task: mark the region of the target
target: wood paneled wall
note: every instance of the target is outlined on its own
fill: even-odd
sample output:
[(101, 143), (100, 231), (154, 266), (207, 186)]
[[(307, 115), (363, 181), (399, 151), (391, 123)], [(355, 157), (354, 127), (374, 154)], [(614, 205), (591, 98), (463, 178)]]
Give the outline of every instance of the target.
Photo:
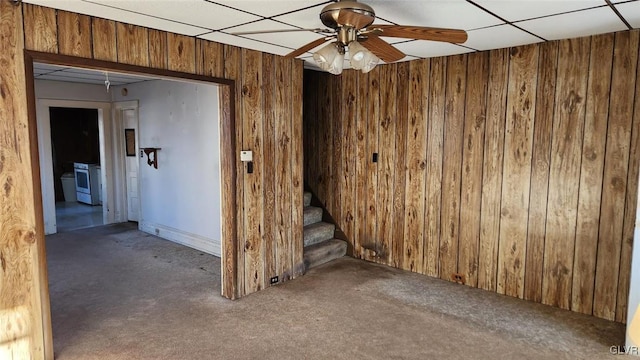
[[(30, 98), (23, 49), (42, 57), (50, 53), (48, 60), (55, 61), (65, 54), (65, 61), (114, 71), (125, 68), (167, 74), (172, 71), (195, 76), (225, 79), (220, 88), (222, 111), (221, 129), (222, 157), (223, 221), (223, 294), (231, 298), (239, 297), (270, 286), (269, 278), (278, 275), (281, 281), (300, 275), (303, 269), (302, 254), (302, 62), (213, 42), (48, 8), (2, 0), (0, 4), (0, 69), (0, 185), (0, 324), (23, 330), (24, 334), (0, 330), (0, 343), (5, 344), (6, 335), (19, 340), (9, 342), (7, 351), (33, 358), (53, 357), (49, 331), (47, 279), (45, 263), (36, 134), (34, 114), (27, 115), (28, 101), (35, 105), (35, 99)], [(240, 148), (254, 152), (254, 174), (247, 174), (245, 166), (239, 160)], [(238, 238), (230, 238), (232, 223)], [(234, 193), (237, 206), (231, 209)], [(231, 155), (234, 140), (237, 153)], [(236, 168), (236, 177), (228, 172)]]
[[(467, 285), (621, 322), (625, 322), (640, 160), (640, 82), (637, 76), (639, 36), (638, 30), (475, 53), (379, 66), (366, 75), (350, 70), (339, 77), (312, 71), (305, 72), (304, 105), (305, 181), (323, 202), (352, 243), (356, 257), (452, 281), (452, 274), (462, 274)], [(372, 162), (373, 153), (378, 153), (378, 162)]]
[(35, 187), (39, 180), (39, 169), (34, 164), (35, 129), (28, 126), (27, 93), (25, 86), (25, 70), (22, 52), (24, 43), (21, 8), (6, 1), (0, 1), (0, 57), (0, 145), (0, 358), (14, 359), (44, 358), (45, 340), (42, 324), (48, 313), (48, 304), (43, 308), (41, 301), (41, 292), (47, 292), (46, 269), (43, 275), (40, 270), (40, 250), (44, 249), (43, 236), (44, 232), (41, 209), (37, 204), (41, 200)]

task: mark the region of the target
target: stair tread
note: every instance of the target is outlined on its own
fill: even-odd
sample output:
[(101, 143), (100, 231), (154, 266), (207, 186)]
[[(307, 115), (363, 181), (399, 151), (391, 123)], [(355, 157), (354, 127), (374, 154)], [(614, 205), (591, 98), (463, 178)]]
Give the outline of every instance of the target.
[(322, 222), (311, 224), (304, 227), (304, 246), (308, 246), (322, 241), (332, 239), (334, 236), (335, 229), (335, 225), (330, 223)]
[(311, 245), (304, 247), (304, 264), (306, 270), (336, 259), (346, 255), (347, 248), (347, 244), (345, 241), (337, 239), (330, 239)]
[(317, 223), (311, 224), (307, 226), (304, 227), (305, 230), (309, 229), (322, 228), (326, 228), (330, 227), (335, 228), (335, 225), (330, 223), (324, 222), (319, 222)]

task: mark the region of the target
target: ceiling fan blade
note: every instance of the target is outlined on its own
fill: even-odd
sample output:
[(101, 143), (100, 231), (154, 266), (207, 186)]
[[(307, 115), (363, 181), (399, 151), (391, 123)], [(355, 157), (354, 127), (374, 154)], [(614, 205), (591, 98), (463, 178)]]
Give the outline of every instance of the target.
[(366, 39), (359, 41), (361, 44), (382, 60), (388, 63), (394, 62), (400, 60), (406, 56), (405, 54), (377, 36), (372, 34), (369, 34)]
[(261, 34), (274, 33), (297, 32), (308, 31), (325, 34), (330, 34), (335, 31), (328, 29), (316, 28), (314, 29), (292, 29), (272, 30), (254, 31), (236, 32), (232, 32), (229, 34), (236, 35), (246, 35)]
[(423, 40), (440, 41), (454, 43), (464, 43), (467, 39), (467, 34), (465, 30), (425, 27), (411, 26), (395, 25), (372, 25), (370, 29), (379, 29), (383, 32), (378, 36), (395, 37)]
[(348, 25), (354, 27), (355, 29), (359, 30), (371, 24), (375, 20), (374, 16), (369, 15), (353, 11), (349, 9), (341, 9), (338, 15), (337, 19), (337, 23), (343, 25)]
[(301, 47), (286, 55), (285, 54), (285, 58), (294, 58), (325, 43), (328, 39), (329, 38), (319, 38)]

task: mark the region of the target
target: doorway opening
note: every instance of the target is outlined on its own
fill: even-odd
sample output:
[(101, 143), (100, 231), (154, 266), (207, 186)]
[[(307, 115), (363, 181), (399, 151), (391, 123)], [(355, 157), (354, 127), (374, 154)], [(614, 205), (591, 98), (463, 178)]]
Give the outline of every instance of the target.
[[(35, 90), (38, 106), (37, 114), (41, 140), (40, 147), (42, 180), (43, 199), (51, 199), (49, 206), (44, 200), (45, 223), (54, 223), (48, 234), (119, 222), (135, 222), (139, 230), (221, 257), (221, 201), (220, 110), (218, 86), (200, 82), (181, 81), (109, 72), (108, 76), (98, 71), (73, 67), (36, 63)], [(101, 102), (101, 108), (83, 102), (83, 96)], [(47, 221), (47, 214), (56, 214), (55, 221)], [(104, 77), (112, 80), (105, 90)], [(64, 99), (46, 99), (49, 95)]]
[[(103, 102), (87, 99), (81, 100), (98, 104), (101, 131), (100, 140), (104, 147), (100, 154), (102, 184), (103, 192), (103, 204), (107, 209), (105, 223), (127, 222), (128, 216), (126, 181), (116, 181), (126, 177), (124, 161), (128, 155), (139, 163), (138, 181), (140, 194), (139, 229), (177, 243), (181, 242), (171, 237), (175, 228), (170, 226), (141, 229), (145, 218), (144, 208), (145, 199), (162, 199), (175, 202), (183, 199), (176, 197), (179, 188), (191, 190), (194, 194), (186, 200), (196, 204), (203, 204), (204, 192), (213, 189), (218, 191), (219, 212), (217, 217), (224, 220), (220, 226), (220, 234), (218, 238), (219, 274), (219, 289), (223, 296), (229, 298), (237, 298), (236, 256), (236, 166), (234, 160), (235, 147), (234, 130), (234, 81), (223, 79), (84, 59), (25, 51), (27, 80), (31, 82), (29, 94), (30, 122), (33, 127), (38, 129), (39, 141), (43, 138), (37, 108), (41, 107), (43, 102), (60, 100), (43, 99), (38, 94), (33, 64), (40, 62), (62, 67), (75, 67), (79, 70), (102, 74), (106, 71), (121, 71), (127, 76), (137, 76), (171, 80), (187, 88), (202, 85), (196, 89), (194, 96), (184, 97), (199, 104), (215, 104), (217, 113), (212, 117), (210, 111), (200, 117), (210, 125), (214, 123), (219, 132), (215, 142), (205, 132), (184, 127), (184, 122), (176, 121), (176, 111), (195, 108), (186, 101), (172, 102), (163, 97), (152, 105), (150, 101), (146, 106), (157, 114), (170, 114), (170, 119), (164, 122), (174, 126), (155, 133), (141, 124), (135, 133), (133, 151), (129, 151), (125, 131), (133, 129), (124, 122), (118, 121), (116, 114), (127, 114), (122, 104), (132, 101), (135, 86), (114, 86), (113, 81), (109, 98)], [(177, 210), (174, 216), (168, 216), (166, 212), (176, 206), (156, 206), (149, 204), (150, 209), (161, 212), (169, 220), (186, 220), (207, 226), (211, 219), (211, 214), (198, 213), (194, 217)], [(45, 290), (41, 292), (46, 353), (53, 352), (51, 328), (49, 293), (45, 283)], [(213, 187), (211, 183), (204, 183), (203, 168), (217, 168), (221, 178), (233, 185), (222, 188), (222, 184)], [(179, 187), (169, 182), (157, 185), (144, 183), (145, 170), (147, 179), (161, 179), (160, 172), (175, 174), (180, 178)], [(160, 151), (159, 141), (162, 137), (164, 152), (160, 152), (150, 160), (145, 157), (145, 147), (151, 146)], [(195, 144), (194, 138), (203, 146), (195, 150), (188, 151), (188, 146), (177, 146), (171, 140), (177, 140), (180, 145), (185, 145), (185, 137)], [(213, 146), (220, 155), (219, 160), (201, 159), (193, 155), (212, 154), (208, 146)], [(43, 156), (43, 147), (39, 147), (36, 163), (50, 160), (53, 156)], [(182, 183), (189, 173), (197, 180), (192, 184)], [(205, 85), (217, 89), (214, 94), (199, 90)], [(188, 240), (197, 240), (190, 246), (198, 249), (198, 237), (192, 237)], [(44, 246), (38, 246), (40, 257), (45, 258)], [(197, 169), (182, 168), (190, 163), (198, 165)], [(161, 87), (150, 85), (148, 91), (157, 90)], [(149, 189), (149, 194), (145, 197), (141, 189)], [(151, 116), (153, 122), (157, 122), (159, 116)], [(84, 106), (68, 106), (83, 108), (92, 108)], [(170, 110), (165, 109), (162, 105), (170, 106)], [(45, 282), (47, 271), (44, 267)], [(43, 208), (46, 201), (43, 195)], [(179, 168), (171, 168), (172, 164)]]
[(36, 118), (38, 133), (38, 148), (44, 224), (45, 235), (82, 228), (112, 223), (115, 219), (108, 212), (107, 201), (110, 188), (105, 185), (105, 170), (109, 169), (110, 156), (105, 150), (111, 138), (108, 129), (110, 122), (111, 104), (103, 99), (97, 101), (75, 100), (74, 96), (65, 97), (61, 92), (61, 82), (39, 82), (36, 106)]
[(101, 225), (105, 224), (102, 204), (102, 197), (100, 151), (100, 135), (97, 109), (54, 107), (50, 107), (49, 112), (51, 135), (51, 147), (53, 174), (55, 206), (55, 221), (57, 233)]

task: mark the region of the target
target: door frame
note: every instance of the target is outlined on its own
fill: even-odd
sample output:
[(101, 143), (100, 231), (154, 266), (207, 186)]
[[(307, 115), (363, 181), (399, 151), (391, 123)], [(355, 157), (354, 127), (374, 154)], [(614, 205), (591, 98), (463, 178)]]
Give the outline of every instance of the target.
[(131, 65), (64, 55), (24, 50), (24, 59), (28, 120), (30, 142), (35, 145), (30, 147), (30, 156), (33, 175), (36, 221), (38, 231), (35, 239), (37, 248), (39, 296), (42, 312), (43, 340), (45, 357), (53, 358), (53, 343), (45, 243), (44, 237), (42, 195), (40, 180), (40, 161), (37, 147), (38, 141), (36, 110), (35, 83), (33, 63), (37, 62), (107, 71), (156, 76), (160, 78), (185, 80), (219, 85), (220, 116), (220, 162), (222, 182), (221, 201), (222, 232), (221, 251), (221, 292), (224, 297), (234, 299), (239, 298), (237, 273), (238, 261), (237, 215), (243, 209), (238, 209), (236, 197), (237, 189), (237, 164), (239, 157), (236, 141), (235, 90), (236, 86), (234, 80), (153, 68)]
[[(111, 177), (107, 178), (106, 174), (113, 174), (112, 149), (112, 126), (111, 103), (105, 102), (51, 99), (42, 98), (37, 100), (36, 116), (38, 120), (38, 151), (40, 159), (40, 176), (43, 193), (42, 201), (44, 216), (55, 221), (55, 200), (53, 170), (50, 118), (50, 107), (94, 109), (98, 111), (98, 123), (100, 155), (101, 166), (106, 170), (101, 172), (101, 180), (102, 186), (100, 190), (104, 200), (102, 205), (103, 223), (108, 224), (115, 222), (114, 211), (109, 211), (109, 208), (113, 209), (114, 179)], [(45, 223), (45, 234), (57, 233), (57, 224), (53, 225)], [(52, 227), (56, 230), (51, 232)]]
[[(123, 175), (119, 176), (121, 182), (117, 184), (119, 197), (118, 203), (122, 205), (122, 221), (128, 221), (128, 187), (127, 189), (128, 180), (126, 166), (125, 154), (123, 150), (125, 147), (124, 131), (125, 127), (123, 122), (122, 113), (125, 110), (134, 110), (136, 113), (136, 122), (137, 122), (135, 135), (136, 157), (139, 171), (139, 124), (138, 109), (139, 105), (138, 100), (132, 100), (128, 101), (121, 101), (113, 102), (113, 109), (114, 127), (116, 135), (114, 138), (115, 147), (113, 153), (115, 164), (115, 168), (118, 173)], [(138, 209), (141, 210), (141, 206), (142, 200), (140, 196), (139, 176), (138, 179)], [(141, 222), (139, 218), (138, 225), (139, 230)], [(142, 214), (139, 210), (139, 216)]]

